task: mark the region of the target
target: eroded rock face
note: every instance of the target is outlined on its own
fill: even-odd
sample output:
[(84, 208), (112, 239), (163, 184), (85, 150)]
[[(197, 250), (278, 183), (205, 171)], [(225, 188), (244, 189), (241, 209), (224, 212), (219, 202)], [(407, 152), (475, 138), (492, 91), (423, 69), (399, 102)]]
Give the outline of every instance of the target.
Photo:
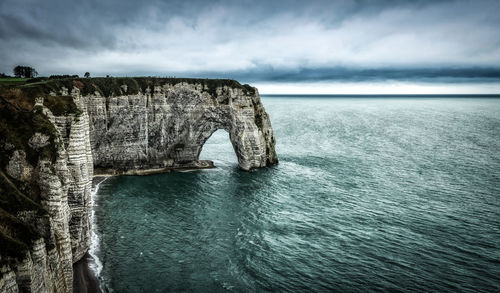
[(33, 149), (37, 150), (43, 147), (48, 145), (50, 143), (49, 140), (49, 136), (36, 132), (29, 140), (29, 144)]
[(83, 97), (90, 117), (90, 129), (91, 145), (95, 167), (110, 172), (125, 173), (132, 170), (170, 168), (196, 165), (204, 143), (217, 129), (225, 129), (229, 134), (241, 169), (248, 170), (274, 164), (278, 162), (274, 147), (275, 141), (269, 118), (262, 105), (257, 91), (251, 94), (239, 88), (233, 88), (226, 86), (218, 87), (216, 96), (205, 92), (202, 84), (179, 83), (174, 85), (157, 86), (143, 93), (105, 98), (97, 94)]
[(33, 168), (26, 160), (26, 153), (21, 150), (15, 150), (6, 168), (7, 174), (13, 178), (22, 181), (29, 181), (33, 172)]
[[(41, 103), (37, 103), (50, 122), (55, 126), (57, 138), (55, 142), (56, 159), (40, 158), (35, 166), (31, 166), (26, 160), (26, 153), (21, 150), (14, 150), (6, 168), (7, 175), (23, 184), (30, 184), (38, 189), (40, 205), (47, 214), (42, 214), (38, 211), (32, 210), (28, 207), (19, 207), (20, 211), (15, 214), (15, 220), (30, 227), (41, 237), (32, 243), (24, 257), (18, 260), (17, 264), (0, 268), (0, 292), (72, 292), (73, 280), (73, 272), (72, 265), (82, 257), (88, 249), (90, 244), (90, 210), (90, 191), (93, 172), (93, 162), (90, 149), (90, 140), (87, 114), (75, 115), (55, 116), (45, 107)], [(27, 143), (35, 151), (48, 144), (48, 139), (46, 135), (35, 133)]]
[(5, 293), (18, 292), (19, 290), (18, 285), (16, 281), (16, 275), (14, 271), (9, 267), (5, 266), (1, 266), (3, 267), (0, 267), (0, 275), (3, 277), (0, 277), (0, 292), (7, 292)]

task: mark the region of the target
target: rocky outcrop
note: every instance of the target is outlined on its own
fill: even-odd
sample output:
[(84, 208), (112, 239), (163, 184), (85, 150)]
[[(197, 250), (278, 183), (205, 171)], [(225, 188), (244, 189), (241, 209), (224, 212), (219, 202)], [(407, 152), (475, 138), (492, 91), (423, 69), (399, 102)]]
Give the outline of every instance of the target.
[[(29, 124), (30, 129), (41, 130), (28, 135), (29, 139), (18, 140), (17, 146), (5, 140), (15, 141), (17, 140), (3, 129), (2, 145), (6, 153), (11, 153), (10, 157), (2, 158), (6, 166), (2, 174), (2, 198), (10, 202), (0, 207), (5, 209), (1, 223), (2, 243), (17, 252), (17, 256), (2, 251), (0, 262), (2, 266), (0, 273), (0, 292), (72, 292), (73, 263), (87, 251), (90, 243), (90, 193), (92, 173), (92, 161), (88, 128), (88, 115), (84, 113), (78, 114), (74, 113), (56, 116), (43, 103), (40, 98), (35, 104), (32, 111), (24, 113), (29, 119), (19, 122), (19, 116), (13, 118), (16, 122)], [(46, 124), (44, 129), (36, 129), (42, 123)], [(83, 160), (79, 153), (83, 150), (89, 150), (83, 153)], [(12, 107), (2, 110), (17, 111)], [(13, 225), (17, 225), (16, 229), (9, 229)], [(26, 235), (19, 234), (22, 229)], [(23, 140), (27, 145), (22, 145)], [(81, 221), (73, 219), (85, 219)]]
[(67, 155), (68, 177), (65, 186), (67, 189), (67, 199), (70, 210), (70, 216), (69, 226), (71, 238), (73, 262), (79, 261), (87, 251), (90, 245), (91, 235), (91, 225), (90, 220), (91, 204), (90, 200), (93, 172), (93, 161), (90, 143), (89, 124), (89, 117), (84, 107), (77, 92), (73, 95), (76, 105), (82, 110), (82, 114), (73, 116), (66, 116), (54, 117), (54, 123), (60, 132), (64, 142)]
[(73, 79), (43, 83), (0, 94), (0, 292), (72, 292), (72, 264), (82, 258), (90, 246), (91, 225), (90, 218), (91, 209), (90, 192), (94, 171), (115, 174), (141, 174), (181, 168), (201, 168), (212, 165), (198, 160), (205, 141), (217, 130), (222, 128), (228, 132), (241, 169), (246, 170), (272, 165), (278, 162), (274, 147), (275, 141), (269, 118), (263, 107), (257, 89), (229, 80), (210, 80), (129, 78), (125, 79)]
[(126, 89), (119, 96), (105, 97), (98, 92), (83, 97), (90, 117), (90, 135), (95, 168), (107, 172), (125, 173), (143, 169), (159, 169), (188, 166), (203, 166), (198, 157), (206, 140), (218, 129), (224, 129), (228, 132), (241, 169), (246, 170), (262, 167), (276, 163), (277, 159), (274, 149), (274, 137), (269, 118), (262, 105), (257, 90), (252, 87), (250, 91), (243, 87), (220, 86), (215, 89), (215, 94), (210, 94), (204, 83), (193, 83), (181, 82), (176, 84), (167, 83), (147, 88), (145, 92), (128, 94)]

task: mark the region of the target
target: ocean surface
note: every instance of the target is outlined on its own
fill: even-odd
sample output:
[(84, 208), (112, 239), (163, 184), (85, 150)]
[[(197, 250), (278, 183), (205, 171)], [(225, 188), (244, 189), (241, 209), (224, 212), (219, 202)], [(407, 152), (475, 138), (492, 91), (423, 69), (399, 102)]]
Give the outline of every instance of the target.
[(500, 98), (422, 98), (408, 97), (390, 98), (378, 97), (364, 98), (263, 96), (262, 100), (271, 120), (276, 136), (279, 165), (250, 172), (240, 171), (227, 133), (220, 129), (207, 142), (200, 157), (214, 160), (217, 169), (137, 177), (129, 176), (113, 177), (103, 182), (95, 196), (95, 220), (97, 228), (93, 251), (99, 258), (100, 277), (108, 290), (115, 292), (267, 292), (356, 292), (379, 291), (426, 292), (500, 292)]

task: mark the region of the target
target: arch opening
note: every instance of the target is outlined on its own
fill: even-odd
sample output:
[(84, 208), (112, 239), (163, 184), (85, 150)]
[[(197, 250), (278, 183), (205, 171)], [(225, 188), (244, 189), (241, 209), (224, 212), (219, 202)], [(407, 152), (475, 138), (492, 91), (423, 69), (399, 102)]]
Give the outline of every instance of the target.
[(214, 132), (211, 135), (204, 143), (201, 148), (199, 156), (199, 160), (206, 160), (213, 161), (215, 166), (238, 166), (238, 159), (233, 146), (231, 142), (229, 134), (225, 129), (219, 129)]

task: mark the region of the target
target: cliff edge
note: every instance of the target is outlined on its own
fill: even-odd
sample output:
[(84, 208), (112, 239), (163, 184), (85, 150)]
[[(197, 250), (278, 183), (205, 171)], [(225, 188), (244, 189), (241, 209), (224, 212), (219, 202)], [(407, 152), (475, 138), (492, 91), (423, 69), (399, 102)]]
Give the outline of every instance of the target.
[(57, 80), (32, 79), (25, 84), (0, 88), (0, 292), (72, 292), (72, 264), (84, 256), (90, 246), (90, 202), (91, 182), (94, 174), (144, 174), (180, 168), (198, 168), (211, 167), (210, 163), (198, 160), (205, 141), (219, 128), (228, 131), (241, 170), (249, 170), (276, 164), (275, 140), (269, 117), (265, 111), (256, 88), (229, 80), (155, 78), (137, 78), (73, 78)]

